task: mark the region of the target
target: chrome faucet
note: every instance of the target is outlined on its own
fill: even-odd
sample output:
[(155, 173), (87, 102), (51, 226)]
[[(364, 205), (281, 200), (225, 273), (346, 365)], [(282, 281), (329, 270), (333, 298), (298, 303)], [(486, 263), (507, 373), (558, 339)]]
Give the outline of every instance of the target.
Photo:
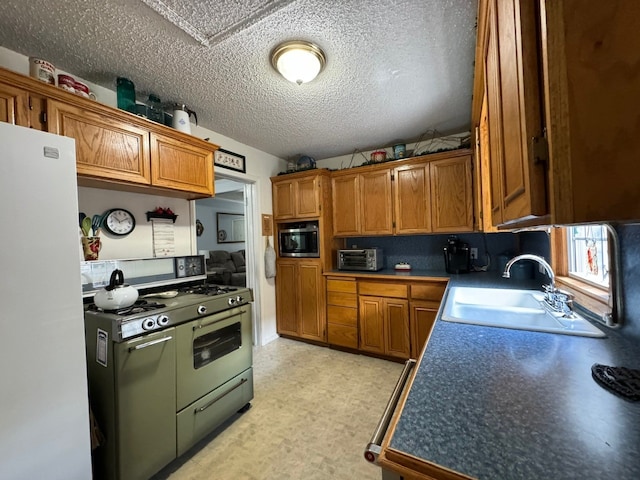
[(537, 255), (529, 254), (523, 254), (512, 258), (512, 259), (507, 262), (503, 275), (504, 278), (510, 278), (510, 270), (514, 263), (520, 260), (533, 260), (537, 262), (542, 265), (550, 279), (550, 287), (555, 289), (555, 275), (551, 267), (547, 261), (543, 258)]
[(552, 268), (546, 260), (538, 255), (528, 254), (523, 254), (515, 257), (508, 261), (502, 276), (505, 278), (510, 278), (510, 270), (514, 263), (520, 260), (532, 260), (537, 262), (544, 268), (546, 273), (550, 279), (550, 285), (542, 285), (545, 292), (544, 299), (546, 303), (553, 311), (562, 313), (566, 317), (570, 317), (574, 314), (572, 310), (573, 296), (571, 293), (555, 288), (555, 275)]

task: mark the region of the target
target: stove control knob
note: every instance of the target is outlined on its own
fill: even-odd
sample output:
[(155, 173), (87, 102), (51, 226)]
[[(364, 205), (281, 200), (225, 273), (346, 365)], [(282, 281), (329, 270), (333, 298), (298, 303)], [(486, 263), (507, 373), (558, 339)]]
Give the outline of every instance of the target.
[(166, 315), (160, 315), (157, 320), (157, 324), (160, 326), (166, 326), (169, 322), (169, 317)]
[(197, 312), (199, 315), (203, 315), (206, 314), (207, 310), (206, 306), (203, 305), (199, 305), (197, 308)]
[(142, 325), (143, 330), (150, 330), (154, 328), (156, 324), (153, 318), (147, 318), (143, 320)]
[(236, 299), (234, 298), (229, 298), (228, 301), (228, 305), (231, 306), (237, 305), (236, 304)]
[(243, 303), (244, 299), (243, 297), (239, 295), (239, 296), (236, 297), (236, 303), (239, 304)]

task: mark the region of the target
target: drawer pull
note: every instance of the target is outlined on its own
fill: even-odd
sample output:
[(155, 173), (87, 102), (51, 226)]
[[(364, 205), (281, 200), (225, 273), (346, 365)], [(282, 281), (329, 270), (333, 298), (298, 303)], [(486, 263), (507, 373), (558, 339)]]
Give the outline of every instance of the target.
[(203, 406), (194, 410), (195, 415), (202, 412), (227, 395), (241, 386), (248, 381), (246, 378), (242, 378), (239, 383), (234, 386), (230, 389), (223, 393), (219, 395)]

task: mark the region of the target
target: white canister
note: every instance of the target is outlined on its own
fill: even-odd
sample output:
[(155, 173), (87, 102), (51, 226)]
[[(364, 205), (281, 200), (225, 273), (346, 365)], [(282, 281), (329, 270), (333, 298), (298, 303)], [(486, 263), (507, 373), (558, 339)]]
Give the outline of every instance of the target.
[(173, 112), (172, 127), (178, 130), (186, 133), (191, 135), (190, 116), (193, 115), (197, 126), (197, 116), (194, 111), (189, 109), (186, 105), (182, 104), (183, 105), (175, 105)]
[(35, 78), (41, 81), (52, 85), (56, 85), (55, 78), (55, 68), (53, 64), (44, 60), (37, 58), (33, 57), (29, 57), (30, 70), (30, 76)]
[(190, 134), (191, 130), (189, 118), (189, 112), (182, 110), (174, 110), (173, 112), (172, 127), (180, 131)]

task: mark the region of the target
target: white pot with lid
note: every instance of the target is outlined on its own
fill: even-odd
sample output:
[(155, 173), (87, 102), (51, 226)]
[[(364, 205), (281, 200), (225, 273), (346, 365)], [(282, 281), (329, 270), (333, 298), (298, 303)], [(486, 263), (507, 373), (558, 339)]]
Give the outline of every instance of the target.
[(109, 285), (97, 292), (94, 296), (94, 302), (97, 307), (106, 310), (114, 310), (128, 307), (134, 304), (138, 298), (139, 293), (136, 288), (124, 283), (124, 276), (121, 270), (117, 269), (112, 272)]

